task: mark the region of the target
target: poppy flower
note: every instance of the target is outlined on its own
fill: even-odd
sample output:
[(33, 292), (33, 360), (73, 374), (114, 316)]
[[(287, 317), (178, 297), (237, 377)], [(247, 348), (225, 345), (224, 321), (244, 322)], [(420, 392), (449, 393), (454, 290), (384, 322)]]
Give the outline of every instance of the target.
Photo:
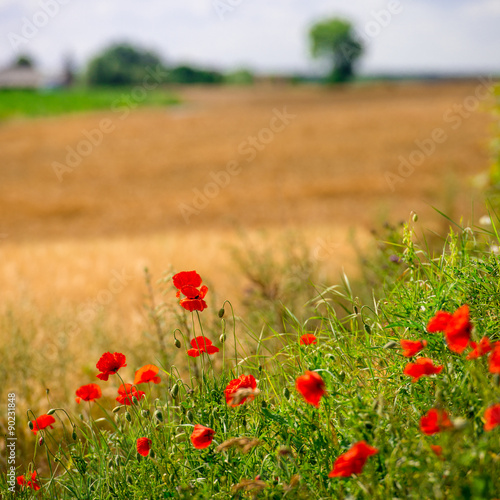
[(315, 344), (317, 343), (317, 339), (315, 335), (311, 334), (304, 334), (306, 335), (302, 335), (300, 339), (300, 344), (303, 345), (308, 345)]
[(311, 371), (306, 371), (305, 374), (296, 379), (296, 390), (301, 393), (307, 403), (318, 407), (322, 396), (326, 393), (325, 384), (322, 378), (318, 373)]
[(25, 487), (31, 488), (35, 491), (37, 491), (41, 489), (41, 488), (37, 480), (37, 473), (38, 472), (34, 471), (31, 476), (31, 480), (26, 480), (25, 476), (23, 475), (19, 476), (16, 478), (17, 484), (24, 488)]
[(193, 348), (187, 351), (187, 354), (192, 357), (199, 357), (202, 353), (213, 354), (219, 352), (218, 348), (212, 345), (212, 342), (207, 338), (203, 336), (199, 336), (193, 339), (192, 339), (190, 343)]
[(40, 430), (42, 430), (48, 427), (53, 428), (52, 424), (56, 423), (55, 422), (55, 418), (51, 415), (44, 414), (39, 417), (35, 420), (31, 421), (33, 428), (32, 427), (32, 431), (35, 435)]
[(141, 455), (145, 457), (148, 455), (151, 448), (151, 439), (144, 437), (142, 437), (137, 439), (136, 448), (137, 446), (137, 452)]
[(412, 357), (419, 353), (423, 349), (427, 346), (427, 340), (419, 341), (421, 340), (416, 341), (406, 340), (400, 340), (400, 344), (403, 351), (403, 356), (408, 357)]
[(488, 353), (492, 350), (492, 347), (488, 338), (489, 337), (483, 337), (478, 344), (475, 342), (470, 341), (470, 346), (474, 349), (468, 355), (465, 359), (470, 360), (475, 359), (484, 355)]
[(437, 366), (434, 365), (431, 359), (427, 358), (419, 358), (413, 363), (408, 363), (404, 370), (404, 374), (413, 377), (412, 382), (416, 382), (421, 377), (427, 375), (427, 376), (440, 373), (443, 369), (443, 365)]
[(425, 415), (421, 417), (420, 422), (420, 430), (427, 435), (432, 435), (440, 432), (449, 428), (454, 427), (452, 423), (449, 419), (447, 412), (443, 410), (437, 409), (430, 409)]
[(360, 474), (369, 456), (375, 455), (379, 450), (369, 445), (364, 441), (360, 441), (355, 444), (345, 453), (339, 456), (334, 463), (332, 471), (328, 475), (328, 477), (349, 477), (353, 474)]
[(127, 366), (126, 363), (126, 359), (125, 355), (116, 352), (112, 355), (110, 352), (106, 352), (100, 358), (96, 365), (97, 369), (101, 372), (96, 377), (104, 381), (108, 381), (109, 375), (116, 374), (120, 368)]
[(162, 382), (159, 376), (157, 376), (159, 369), (158, 367), (152, 364), (148, 364), (136, 371), (134, 381), (134, 385), (152, 382), (155, 384)]
[(102, 397), (102, 392), (100, 386), (96, 384), (92, 383), (90, 384), (84, 385), (77, 389), (76, 394), (77, 397), (75, 399), (78, 404), (82, 401), (92, 402)]
[(485, 412), (485, 418), (486, 422), (484, 426), (484, 431), (490, 431), (497, 426), (500, 425), (500, 404), (495, 404), (487, 409)]
[(209, 289), (205, 286), (201, 286), (202, 280), (199, 274), (195, 271), (191, 271), (187, 272), (181, 272), (173, 276), (173, 284), (178, 290), (176, 295), (179, 299), (182, 293), (186, 298), (180, 300), (180, 305), (187, 310), (191, 312), (196, 310), (199, 311), (203, 311), (207, 306), (206, 302), (203, 300)]
[(441, 457), (442, 455), (442, 447), (438, 445), (433, 445), (431, 444), (430, 446), (432, 450), (435, 454), (436, 456)]
[(132, 398), (134, 397), (138, 400), (144, 399), (146, 393), (142, 391), (138, 391), (136, 387), (131, 384), (126, 383), (121, 385), (118, 390), (119, 395), (116, 399), (120, 404), (124, 404), (128, 406), (134, 404)]
[(190, 438), (193, 445), (196, 449), (203, 449), (208, 447), (212, 442), (214, 434), (215, 436), (215, 431), (207, 427), (203, 426), (199, 424), (196, 424)]
[(440, 332), (444, 332), (449, 349), (454, 352), (461, 353), (466, 349), (470, 341), (472, 326), (469, 319), (469, 306), (463, 305), (452, 314), (440, 310), (429, 322), (426, 329), (431, 333)]
[(226, 402), (228, 405), (234, 407), (243, 404), (246, 400), (250, 401), (254, 399), (256, 392), (257, 382), (253, 375), (241, 375), (236, 379), (234, 379), (229, 382), (224, 391)]
[(500, 373), (500, 342), (496, 342), (491, 353), (489, 357), (489, 371), (492, 373)]

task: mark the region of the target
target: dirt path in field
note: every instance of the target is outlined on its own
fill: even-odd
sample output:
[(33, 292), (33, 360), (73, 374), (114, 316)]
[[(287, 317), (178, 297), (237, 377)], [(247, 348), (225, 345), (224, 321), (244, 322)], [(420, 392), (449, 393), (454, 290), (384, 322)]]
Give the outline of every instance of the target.
[[(471, 178), (484, 172), (488, 165), (488, 115), (480, 110), (465, 114), (457, 109), (473, 95), (479, 82), (464, 84), (393, 84), (331, 90), (314, 87), (200, 88), (182, 90), (183, 106), (165, 109), (122, 110), (26, 121), (5, 122), (0, 125), (0, 232), (11, 241), (143, 235), (185, 230), (298, 226), (366, 226), (383, 217), (405, 219), (411, 209), (429, 215), (431, 204), (454, 215), (470, 209)], [(415, 166), (407, 165), (398, 172), (399, 163), (412, 157)], [(426, 153), (420, 153), (416, 141), (420, 141)]]

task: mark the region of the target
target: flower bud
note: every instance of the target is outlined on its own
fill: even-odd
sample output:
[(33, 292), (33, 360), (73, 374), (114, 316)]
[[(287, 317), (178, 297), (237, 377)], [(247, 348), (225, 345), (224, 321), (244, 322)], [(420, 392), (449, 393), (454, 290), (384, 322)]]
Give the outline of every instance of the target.
[(29, 421), (28, 425), (31, 431), (32, 430), (33, 430), (34, 427), (32, 421)]
[(116, 406), (118, 407), (113, 408), (112, 413), (116, 413), (120, 411), (119, 410), (123, 407), (121, 406)]
[(143, 411), (142, 409), (141, 415), (145, 418), (149, 417), (150, 413), (149, 409), (144, 409)]
[(74, 428), (72, 434), (72, 438), (75, 442), (77, 439), (77, 434), (75, 429)]
[(132, 396), (132, 400), (133, 404), (137, 405), (138, 404), (138, 400), (136, 396)]
[(223, 343), (225, 342), (227, 337), (226, 338), (226, 334), (221, 334), (221, 335), (219, 339), (220, 342)]
[(125, 419), (129, 422), (133, 421), (132, 420), (131, 415), (128, 411), (126, 412), (125, 413)]
[(178, 384), (176, 382), (172, 388), (170, 392), (172, 398), (176, 398), (178, 394), (179, 388)]
[(415, 224), (418, 220), (418, 215), (415, 213), (413, 213), (413, 217), (412, 218), (413, 222), (415, 222)]
[(44, 439), (42, 435), (39, 439), (39, 443), (38, 441), (39, 446), (42, 446), (44, 443)]
[(175, 339), (174, 344), (176, 348), (180, 349), (181, 347), (181, 343), (179, 339)]
[(219, 318), (221, 318), (222, 319), (225, 313), (225, 309), (223, 308), (221, 308), (218, 313)]
[(56, 409), (52, 408), (48, 410), (47, 415), (53, 415), (56, 411)]
[(152, 459), (156, 458), (155, 457), (155, 453), (153, 449), (150, 449), (149, 453), (149, 457)]
[(284, 397), (288, 400), (290, 396), (290, 392), (288, 388), (289, 387), (285, 387), (285, 388), (283, 392)]
[(163, 422), (163, 415), (161, 411), (160, 410), (156, 410), (158, 411), (155, 411), (154, 416), (159, 422)]

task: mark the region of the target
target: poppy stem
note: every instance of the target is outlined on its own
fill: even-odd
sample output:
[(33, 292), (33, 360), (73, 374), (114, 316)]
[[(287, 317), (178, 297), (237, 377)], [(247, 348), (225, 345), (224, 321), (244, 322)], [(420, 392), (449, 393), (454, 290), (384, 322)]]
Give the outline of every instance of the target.
[(233, 306), (229, 300), (225, 300), (222, 307), (224, 308), (224, 306), (226, 303), (230, 305), (233, 321), (233, 337), (234, 341), (235, 357), (235, 373), (237, 377), (238, 375), (238, 363), (237, 342), (236, 337), (235, 322), (235, 318)]

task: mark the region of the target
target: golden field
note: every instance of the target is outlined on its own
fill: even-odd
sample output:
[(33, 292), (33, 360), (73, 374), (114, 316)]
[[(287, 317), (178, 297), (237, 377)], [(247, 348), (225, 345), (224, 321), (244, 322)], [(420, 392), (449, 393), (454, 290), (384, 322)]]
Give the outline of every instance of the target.
[[(355, 261), (348, 234), (354, 228), (360, 241), (368, 241), (369, 230), (379, 222), (406, 220), (413, 209), (425, 226), (441, 230), (443, 221), (433, 210), (433, 205), (451, 216), (471, 218), (471, 200), (476, 200), (475, 219), (485, 211), (476, 189), (489, 166), (488, 148), (491, 120), (487, 95), (467, 117), (456, 108), (470, 102), (481, 82), (372, 84), (333, 89), (314, 87), (265, 86), (250, 88), (195, 88), (178, 90), (184, 104), (166, 109), (133, 109), (0, 123), (0, 307), (4, 316), (2, 332), (2, 359), (9, 359), (2, 374), (27, 399), (47, 386), (71, 395), (77, 383), (93, 381), (95, 363), (104, 350), (128, 352), (147, 362), (142, 353), (154, 354), (155, 340), (143, 308), (146, 292), (143, 271), (147, 265), (156, 281), (165, 270), (197, 270), (221, 300), (228, 298), (238, 304), (246, 283), (231, 259), (229, 249), (240, 244), (242, 232), (257, 242), (272, 241), (279, 252), (285, 233), (298, 233), (322, 271), (321, 279), (337, 282), (341, 268), (355, 274)], [(387, 172), (398, 173), (399, 157), (407, 158), (418, 149), (415, 141), (425, 141), (440, 128), (433, 152), (392, 190), (386, 178)], [(66, 161), (69, 150), (84, 152), (80, 160)], [(23, 367), (17, 375), (6, 371), (16, 363)], [(88, 148), (88, 136), (96, 143)]]

